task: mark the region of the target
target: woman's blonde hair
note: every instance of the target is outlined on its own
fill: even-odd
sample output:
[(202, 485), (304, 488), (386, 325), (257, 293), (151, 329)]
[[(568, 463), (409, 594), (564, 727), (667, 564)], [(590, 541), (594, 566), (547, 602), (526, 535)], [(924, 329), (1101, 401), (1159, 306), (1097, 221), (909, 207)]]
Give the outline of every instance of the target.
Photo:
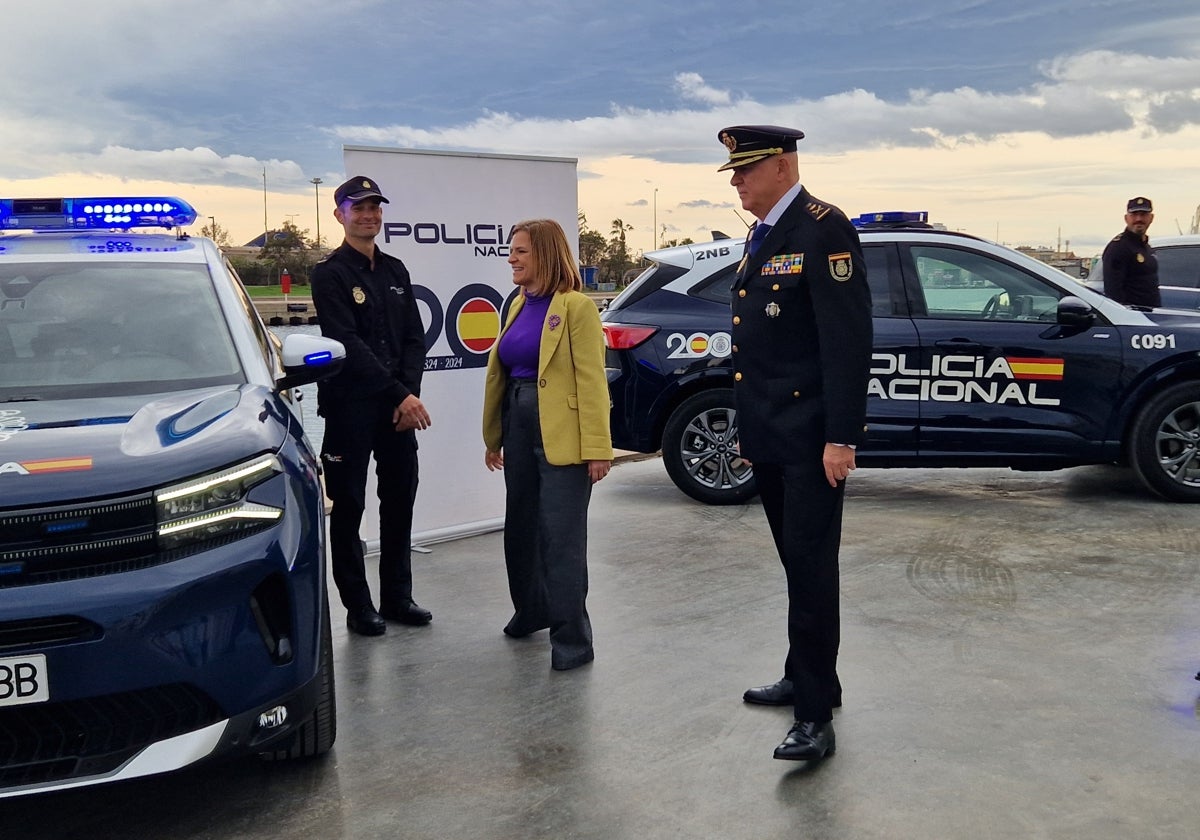
[(582, 278), (563, 229), (556, 221), (549, 219), (535, 219), (519, 222), (512, 227), (512, 234), (523, 230), (529, 237), (535, 272), (534, 282), (528, 288), (528, 292), (537, 297), (561, 291), (580, 291), (583, 287)]

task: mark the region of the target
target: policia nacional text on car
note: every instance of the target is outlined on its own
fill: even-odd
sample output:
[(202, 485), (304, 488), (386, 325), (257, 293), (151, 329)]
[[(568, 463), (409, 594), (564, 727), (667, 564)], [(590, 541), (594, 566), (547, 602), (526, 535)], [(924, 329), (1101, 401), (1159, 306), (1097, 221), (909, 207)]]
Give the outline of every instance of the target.
[(802, 131), (774, 126), (731, 126), (718, 133), (730, 156), (720, 170), (729, 170), (743, 207), (757, 218), (733, 284), (731, 346), (741, 454), (752, 463), (767, 519), (786, 574), (788, 590), (788, 651), (782, 681), (746, 691), (746, 702), (794, 707), (794, 723), (773, 757), (794, 760), (821, 759), (835, 750), (831, 708), (841, 705), (841, 688), (836, 671), (839, 636), (838, 558), (845, 479), (855, 466), (855, 446), (863, 439), (872, 341), (871, 300), (857, 231), (840, 210), (810, 195), (799, 183), (797, 150)]
[[(413, 602), (410, 550), (413, 510), (418, 481), (416, 430), (429, 427), (430, 417), (419, 396), (426, 351), (424, 331), (408, 272), (402, 261), (381, 251), (374, 243), (382, 224), (381, 203), (388, 202), (372, 179), (355, 175), (335, 190), (335, 216), (346, 232), (343, 244), (315, 267), (311, 279), (313, 299), (323, 334), (344, 344), (347, 356), (342, 371), (318, 385), (318, 413), (326, 420), (322, 451), (327, 493), (333, 504), (329, 519), (332, 572), (353, 633), (379, 636), (387, 630), (384, 618), (414, 625), (428, 624), (433, 615)], [(365, 494), (369, 457), (375, 456), (380, 512), (380, 609), (375, 610), (368, 585), (359, 530), (366, 503)]]

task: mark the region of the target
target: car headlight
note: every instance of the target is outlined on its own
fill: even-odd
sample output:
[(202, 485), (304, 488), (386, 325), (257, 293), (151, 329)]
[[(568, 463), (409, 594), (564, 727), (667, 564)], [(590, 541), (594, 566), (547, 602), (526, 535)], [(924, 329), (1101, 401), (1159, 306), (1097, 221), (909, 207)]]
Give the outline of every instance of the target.
[(224, 538), (245, 536), (269, 526), (283, 516), (282, 508), (249, 502), (246, 497), (252, 488), (282, 472), (277, 456), (269, 455), (181, 483), (161, 488), (155, 492), (158, 541), (161, 549), (174, 549), (190, 543)]

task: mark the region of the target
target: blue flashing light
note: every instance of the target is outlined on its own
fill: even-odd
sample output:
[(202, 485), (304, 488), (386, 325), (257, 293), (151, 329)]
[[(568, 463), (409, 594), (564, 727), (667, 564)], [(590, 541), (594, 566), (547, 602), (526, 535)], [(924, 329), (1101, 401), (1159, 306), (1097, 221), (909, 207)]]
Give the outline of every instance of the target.
[(860, 227), (871, 224), (890, 225), (900, 226), (906, 223), (928, 223), (928, 211), (886, 211), (888, 212), (865, 213), (851, 220), (855, 227)]
[(171, 197), (99, 197), (87, 198), (0, 199), (0, 230), (124, 230), (141, 227), (162, 227), (168, 229), (192, 224), (197, 217), (197, 211), (182, 199)]
[(333, 354), (327, 350), (314, 353), (304, 356), (304, 362), (306, 366), (318, 366), (327, 364), (333, 361)]

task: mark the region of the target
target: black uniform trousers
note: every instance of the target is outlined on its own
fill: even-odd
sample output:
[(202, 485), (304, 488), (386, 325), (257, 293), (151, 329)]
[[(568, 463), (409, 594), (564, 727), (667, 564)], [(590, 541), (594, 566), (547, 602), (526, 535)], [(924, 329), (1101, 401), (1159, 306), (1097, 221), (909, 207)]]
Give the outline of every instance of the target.
[(535, 380), (509, 379), (501, 415), (506, 497), (504, 548), (509, 587), (515, 614), (509, 626), (519, 635), (544, 627), (549, 627), (553, 667), (567, 669), (591, 658), (593, 651), (592, 630), (585, 603), (588, 589), (587, 551), (587, 514), (591, 492), (591, 482), (586, 464), (552, 465), (545, 458), (538, 411), (538, 386)]
[(359, 531), (366, 504), (366, 481), (370, 455), (375, 457), (380, 520), (380, 607), (399, 608), (412, 599), (411, 536), (414, 504), (418, 483), (417, 443), (415, 430), (396, 432), (392, 419), (394, 408), (387, 399), (349, 399), (324, 407), (325, 431), (322, 448), (326, 493), (333, 503), (329, 521), (332, 574), (343, 604), (349, 611), (373, 603), (365, 571), (363, 546)]
[(795, 720), (821, 722), (832, 720), (832, 703), (840, 700), (841, 689), (836, 672), (840, 634), (838, 561), (845, 482), (839, 482), (835, 489), (828, 484), (820, 455), (803, 464), (773, 464), (754, 461), (753, 468), (759, 493), (787, 579), (789, 648), (784, 676), (794, 684), (794, 706)]

